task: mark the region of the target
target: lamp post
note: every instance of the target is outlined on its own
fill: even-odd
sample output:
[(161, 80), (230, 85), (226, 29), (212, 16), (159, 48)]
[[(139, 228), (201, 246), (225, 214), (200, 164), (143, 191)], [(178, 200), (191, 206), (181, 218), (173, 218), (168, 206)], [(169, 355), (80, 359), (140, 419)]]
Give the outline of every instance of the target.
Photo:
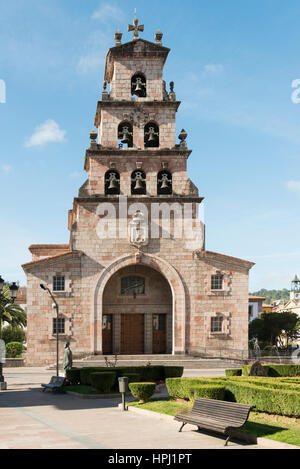
[(56, 328), (56, 376), (59, 376), (59, 343), (58, 326), (59, 312), (59, 308), (57, 303), (52, 293), (49, 288), (44, 285), (45, 284), (40, 284), (40, 287), (44, 290), (48, 292), (54, 304), (54, 309), (55, 307), (57, 315)]
[[(0, 353), (0, 391), (2, 390), (6, 390), (7, 388), (7, 384), (5, 381), (3, 374), (3, 365), (4, 359), (5, 345), (3, 341), (2, 340), (2, 319), (0, 316), (0, 347), (4, 347), (3, 348), (0, 352), (3, 352), (3, 358)], [(16, 282), (13, 282), (10, 286), (11, 303), (14, 303), (19, 288), (16, 284)], [(5, 282), (1, 276), (0, 277), (0, 300), (4, 307), (4, 302), (9, 303), (9, 301), (3, 296), (2, 292)]]

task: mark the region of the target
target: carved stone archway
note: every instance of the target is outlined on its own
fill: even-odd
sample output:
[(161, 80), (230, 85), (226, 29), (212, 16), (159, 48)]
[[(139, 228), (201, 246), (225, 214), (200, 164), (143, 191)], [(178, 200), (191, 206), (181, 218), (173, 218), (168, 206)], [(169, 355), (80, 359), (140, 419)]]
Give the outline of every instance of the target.
[(102, 271), (95, 286), (94, 295), (94, 306), (91, 319), (91, 347), (94, 354), (102, 354), (102, 330), (103, 296), (104, 290), (108, 282), (115, 273), (119, 270), (130, 265), (141, 264), (152, 268), (160, 273), (165, 277), (169, 284), (172, 292), (172, 315), (173, 327), (172, 354), (185, 354), (185, 329), (186, 309), (185, 290), (181, 279), (177, 271), (166, 260), (148, 254), (140, 253), (139, 255), (129, 254), (121, 257), (117, 259)]

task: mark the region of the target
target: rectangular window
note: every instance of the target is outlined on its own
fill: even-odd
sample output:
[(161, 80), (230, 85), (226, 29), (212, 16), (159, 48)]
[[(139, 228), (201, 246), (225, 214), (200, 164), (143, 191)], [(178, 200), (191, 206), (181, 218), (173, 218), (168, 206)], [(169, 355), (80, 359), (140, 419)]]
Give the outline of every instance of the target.
[(65, 277), (63, 276), (56, 276), (54, 277), (53, 278), (53, 291), (64, 291), (65, 289)]
[(145, 292), (145, 280), (143, 277), (135, 276), (129, 276), (121, 279), (121, 294), (124, 295), (131, 295), (144, 294)]
[(211, 332), (214, 333), (218, 332), (222, 332), (222, 327), (223, 317), (221, 316), (216, 316), (211, 318)]
[(212, 275), (211, 278), (211, 290), (222, 290), (223, 288), (223, 275)]
[(60, 334), (64, 334), (65, 332), (65, 318), (53, 318), (53, 334), (56, 334), (57, 332)]

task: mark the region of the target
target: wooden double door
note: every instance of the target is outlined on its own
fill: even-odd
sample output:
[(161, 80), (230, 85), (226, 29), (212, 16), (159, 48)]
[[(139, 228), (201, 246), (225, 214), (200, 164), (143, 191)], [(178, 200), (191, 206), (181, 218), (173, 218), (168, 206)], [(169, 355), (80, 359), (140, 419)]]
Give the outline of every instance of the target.
[[(120, 316), (120, 330), (118, 341), (120, 345), (119, 348), (120, 354), (130, 355), (141, 354), (145, 354), (145, 314), (134, 313), (130, 314), (122, 313)], [(152, 354), (162, 354), (166, 353), (167, 346), (166, 343), (166, 314), (152, 314), (152, 325), (150, 320), (147, 324), (148, 331), (147, 338), (152, 331)], [(107, 314), (103, 315), (102, 324), (102, 348), (103, 354), (111, 354), (115, 353), (113, 345), (113, 329), (114, 325), (113, 320), (113, 315)], [(151, 350), (151, 344), (149, 344), (150, 348)]]

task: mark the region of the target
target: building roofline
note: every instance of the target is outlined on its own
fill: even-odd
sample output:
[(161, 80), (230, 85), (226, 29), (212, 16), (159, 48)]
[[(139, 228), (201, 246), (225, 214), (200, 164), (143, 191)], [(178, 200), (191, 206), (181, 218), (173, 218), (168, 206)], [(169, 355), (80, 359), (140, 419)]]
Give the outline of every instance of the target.
[(82, 255), (82, 253), (81, 251), (77, 251), (73, 250), (75, 251), (70, 251), (54, 255), (55, 256), (44, 257), (44, 258), (29, 262), (21, 265), (21, 266), (25, 271), (26, 269), (26, 268), (39, 264), (43, 262), (47, 262), (53, 260), (54, 260), (65, 257), (65, 256), (74, 255)]

